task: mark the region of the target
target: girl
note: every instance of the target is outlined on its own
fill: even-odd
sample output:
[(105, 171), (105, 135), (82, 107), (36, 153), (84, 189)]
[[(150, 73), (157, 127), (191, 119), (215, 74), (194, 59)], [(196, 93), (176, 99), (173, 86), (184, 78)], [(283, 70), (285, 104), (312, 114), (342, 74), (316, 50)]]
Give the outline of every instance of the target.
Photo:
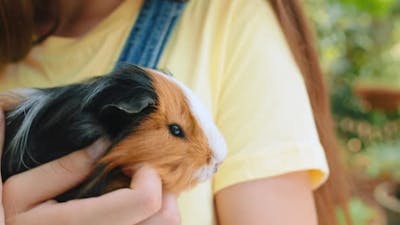
[[(184, 225), (202, 225), (315, 224), (336, 225), (335, 206), (345, 207), (346, 197), (342, 172), (338, 159), (329, 107), (316, 54), (312, 46), (313, 42), (299, 1), (265, 0), (221, 0), (217, 1), (191, 0), (186, 5), (162, 52), (157, 67), (167, 69), (197, 93), (213, 114), (228, 143), (229, 152), (228, 157), (212, 181), (201, 185), (179, 197), (179, 205), (174, 196), (161, 192), (159, 179), (147, 167), (138, 172), (132, 180), (136, 190), (124, 189), (93, 199), (78, 200), (65, 203), (50, 203), (46, 201), (81, 181), (90, 170), (90, 163), (94, 159), (87, 156), (84, 149), (44, 166), (10, 178), (3, 186), (3, 194), (6, 224), (82, 224), (179, 224), (179, 211)], [(115, 67), (132, 27), (145, 9), (151, 8), (151, 3), (156, 8), (168, 1), (142, 0), (109, 1), (89, 0), (66, 0), (50, 1), (46, 0), (14, 1), (0, 0), (1, 31), (0, 36), (0, 62), (2, 66), (0, 77), (0, 90), (29, 86), (46, 87), (81, 81), (93, 75), (104, 74)], [(75, 173), (60, 170), (55, 166), (56, 176), (46, 176), (48, 169), (60, 163)], [(101, 144), (95, 144), (89, 152), (101, 152)], [(150, 31), (145, 40), (153, 37)], [(147, 45), (139, 41), (136, 46)]]

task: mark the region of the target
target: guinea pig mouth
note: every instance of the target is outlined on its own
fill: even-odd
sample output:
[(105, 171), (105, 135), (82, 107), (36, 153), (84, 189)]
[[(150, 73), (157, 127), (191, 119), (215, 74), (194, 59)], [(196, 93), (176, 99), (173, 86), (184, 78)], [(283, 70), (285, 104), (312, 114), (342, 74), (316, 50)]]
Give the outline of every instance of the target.
[(207, 165), (206, 165), (202, 167), (196, 171), (195, 175), (194, 175), (199, 182), (203, 182), (207, 180), (213, 176), (217, 171), (219, 166), (222, 163), (212, 163)]

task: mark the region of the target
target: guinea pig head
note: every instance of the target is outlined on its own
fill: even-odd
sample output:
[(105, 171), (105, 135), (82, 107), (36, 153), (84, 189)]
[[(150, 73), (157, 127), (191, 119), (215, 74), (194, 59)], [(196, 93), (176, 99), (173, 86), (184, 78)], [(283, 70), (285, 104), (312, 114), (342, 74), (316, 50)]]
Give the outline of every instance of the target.
[(177, 193), (211, 177), (222, 162), (226, 155), (226, 146), (223, 138), (221, 134), (214, 123), (210, 114), (207, 110), (188, 88), (175, 79), (158, 71), (150, 70), (145, 70), (152, 80), (155, 91), (157, 94), (158, 101), (153, 112), (146, 116), (134, 130), (134, 131), (115, 145), (110, 152), (101, 159), (99, 163), (104, 163), (109, 170), (117, 167), (128, 168), (135, 170), (139, 166), (144, 163), (148, 164), (156, 169), (160, 175), (162, 180), (164, 189), (170, 192)]

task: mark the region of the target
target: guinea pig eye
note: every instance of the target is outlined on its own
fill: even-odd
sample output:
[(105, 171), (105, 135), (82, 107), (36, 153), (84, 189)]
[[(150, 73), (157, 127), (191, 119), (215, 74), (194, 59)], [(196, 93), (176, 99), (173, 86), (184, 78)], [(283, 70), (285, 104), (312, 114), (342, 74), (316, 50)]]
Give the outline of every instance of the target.
[(169, 130), (171, 134), (177, 137), (184, 138), (185, 136), (183, 131), (181, 127), (177, 124), (172, 124), (168, 125)]

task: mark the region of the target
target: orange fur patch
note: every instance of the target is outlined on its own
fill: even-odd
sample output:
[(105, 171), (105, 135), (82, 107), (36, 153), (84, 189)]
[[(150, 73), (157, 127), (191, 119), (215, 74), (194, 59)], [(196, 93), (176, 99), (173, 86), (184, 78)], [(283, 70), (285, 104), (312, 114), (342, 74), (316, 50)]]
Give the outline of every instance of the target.
[[(107, 171), (119, 167), (130, 167), (134, 169), (139, 165), (145, 163), (154, 167), (159, 173), (162, 179), (165, 191), (177, 193), (192, 186), (198, 182), (194, 176), (196, 171), (207, 164), (212, 156), (212, 152), (208, 145), (207, 139), (198, 123), (192, 114), (186, 97), (178, 85), (172, 82), (165, 77), (153, 71), (146, 71), (151, 75), (155, 89), (159, 99), (158, 105), (156, 111), (152, 113), (129, 135), (121, 141), (105, 156), (99, 162), (106, 164)], [(174, 137), (169, 131), (168, 125), (174, 123), (181, 126), (185, 134), (185, 138)]]

